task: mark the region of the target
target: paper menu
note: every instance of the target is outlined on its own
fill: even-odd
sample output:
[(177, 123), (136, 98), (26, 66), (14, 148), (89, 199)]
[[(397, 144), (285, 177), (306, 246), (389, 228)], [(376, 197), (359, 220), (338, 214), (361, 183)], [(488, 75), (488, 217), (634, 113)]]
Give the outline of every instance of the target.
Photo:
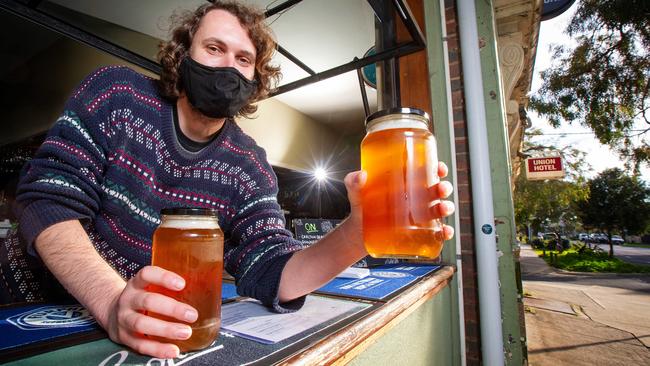
[(302, 309), (296, 312), (284, 314), (275, 313), (255, 300), (242, 301), (225, 305), (222, 309), (222, 331), (230, 332), (241, 337), (267, 344), (271, 344), (279, 342), (346, 313), (357, 309), (365, 304), (317, 296), (308, 296)]

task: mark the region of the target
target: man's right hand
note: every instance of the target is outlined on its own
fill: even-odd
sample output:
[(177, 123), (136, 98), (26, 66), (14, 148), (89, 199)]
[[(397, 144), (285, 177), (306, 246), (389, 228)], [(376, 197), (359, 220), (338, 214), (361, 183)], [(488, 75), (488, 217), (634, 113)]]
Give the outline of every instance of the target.
[[(185, 280), (177, 274), (155, 266), (145, 266), (133, 278), (128, 281), (125, 288), (113, 301), (109, 309), (108, 324), (102, 324), (113, 341), (127, 346), (140, 353), (160, 358), (177, 358), (180, 352), (176, 344), (164, 343), (145, 337), (144, 334), (151, 336), (182, 340), (188, 339), (192, 333), (192, 329), (186, 323), (192, 323), (197, 320), (198, 314), (193, 307), (161, 294), (147, 291), (148, 285), (156, 285), (174, 291), (182, 290), (185, 286)], [(146, 315), (146, 313), (154, 313), (177, 319), (183, 323), (170, 322)]]
[[(187, 324), (195, 321), (197, 317), (195, 309), (166, 296), (147, 291), (148, 285), (156, 285), (174, 291), (184, 288), (185, 282), (183, 278), (174, 273), (158, 267), (146, 266), (127, 282), (100, 256), (93, 246), (85, 231), (78, 220), (70, 220), (55, 224), (47, 228), (36, 238), (35, 248), (46, 265), (68, 292), (87, 308), (114, 341), (125, 345), (140, 353), (160, 358), (171, 358), (179, 355), (179, 348), (175, 345), (145, 338), (144, 334), (172, 339), (188, 339), (191, 334), (191, 329)], [(145, 312), (158, 313), (180, 321), (179, 323), (164, 321), (145, 315)]]

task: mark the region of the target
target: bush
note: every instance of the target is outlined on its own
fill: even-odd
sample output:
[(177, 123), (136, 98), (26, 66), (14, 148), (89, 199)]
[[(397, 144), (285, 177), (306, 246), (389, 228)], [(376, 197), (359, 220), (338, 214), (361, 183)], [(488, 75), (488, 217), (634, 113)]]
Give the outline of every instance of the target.
[[(544, 247), (548, 250), (553, 250), (560, 249), (560, 248), (557, 247), (558, 241), (557, 239), (548, 239), (543, 241), (543, 243)], [(561, 239), (560, 243), (561, 245), (561, 250), (565, 250), (570, 248), (570, 241), (567, 239)], [(542, 249), (541, 247), (538, 249)]]
[(624, 262), (616, 258), (610, 258), (606, 252), (599, 249), (595, 250), (590, 248), (585, 245), (576, 245), (573, 249), (557, 254), (553, 263), (548, 255), (545, 259), (548, 263), (554, 267), (570, 271), (587, 272), (634, 273), (650, 273), (650, 266), (635, 265)]
[(571, 246), (570, 241), (567, 239), (562, 239), (561, 244), (564, 250), (569, 249)]
[(543, 249), (544, 247), (544, 243), (541, 239), (537, 238), (536, 238), (531, 241), (531, 243), (532, 247), (536, 249)]
[(546, 239), (548, 240), (544, 240), (544, 246), (548, 249), (554, 249), (556, 244), (556, 239)]

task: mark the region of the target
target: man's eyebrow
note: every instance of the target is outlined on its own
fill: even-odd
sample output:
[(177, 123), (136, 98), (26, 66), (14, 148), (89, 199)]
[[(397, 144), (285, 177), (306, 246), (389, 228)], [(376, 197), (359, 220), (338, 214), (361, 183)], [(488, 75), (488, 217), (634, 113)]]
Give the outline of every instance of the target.
[(213, 42), (217, 43), (224, 44), (226, 43), (220, 39), (216, 37), (208, 37), (204, 39), (203, 38), (202, 43), (207, 43)]
[(249, 58), (254, 61), (256, 59), (256, 55), (253, 53), (249, 51), (245, 50), (241, 50), (240, 53), (244, 56), (248, 58)]

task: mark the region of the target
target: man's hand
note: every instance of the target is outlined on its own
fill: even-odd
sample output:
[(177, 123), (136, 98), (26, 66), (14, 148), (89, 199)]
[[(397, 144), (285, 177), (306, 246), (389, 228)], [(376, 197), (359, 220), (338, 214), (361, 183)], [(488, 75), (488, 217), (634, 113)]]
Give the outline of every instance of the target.
[[(449, 197), (453, 191), (453, 187), (450, 182), (441, 180), (440, 182), (429, 189), (430, 191), (430, 198), (432, 201), (439, 200), (441, 201), (431, 208), (431, 212), (432, 218), (443, 218), (452, 215), (455, 210), (454, 202), (443, 200), (442, 199)], [(448, 169), (445, 163), (439, 161), (438, 166), (438, 175), (440, 179), (442, 179), (446, 177), (448, 173)], [(444, 240), (450, 240), (454, 234), (454, 229), (447, 225), (443, 225)]]
[[(174, 291), (182, 290), (185, 286), (185, 282), (183, 278), (174, 273), (156, 266), (146, 266), (127, 282), (126, 287), (112, 303), (107, 324), (102, 324), (113, 341), (127, 346), (140, 353), (160, 358), (177, 358), (180, 352), (176, 345), (162, 342), (147, 338), (142, 335), (182, 340), (188, 339), (192, 333), (192, 329), (186, 323), (192, 323), (197, 320), (198, 314), (193, 307), (161, 294), (147, 291), (149, 285), (156, 285)], [(147, 313), (154, 313), (179, 320), (185, 323), (180, 323), (161, 320), (147, 315)]]
[[(186, 324), (194, 322), (198, 317), (195, 309), (166, 296), (147, 291), (148, 285), (154, 285), (174, 291), (184, 288), (185, 282), (182, 277), (158, 267), (146, 266), (126, 283), (99, 254), (94, 248), (81, 224), (76, 219), (52, 225), (41, 233), (35, 241), (35, 247), (45, 264), (70, 293), (84, 306), (85, 306), (107, 332), (112, 340), (130, 347), (140, 353), (160, 358), (170, 358), (178, 356), (179, 350), (177, 346), (145, 338), (143, 334), (162, 337), (169, 339), (188, 339), (191, 334), (191, 328)], [(179, 323), (160, 320), (147, 316), (145, 312), (157, 313), (185, 323)]]
[[(309, 293), (322, 286), (346, 268), (367, 255), (363, 242), (362, 228), (361, 191), (367, 180), (367, 174), (361, 170), (347, 174), (344, 180), (346, 187), (351, 208), (350, 216), (324, 237), (316, 243), (303, 250), (296, 252), (287, 263), (282, 274), (278, 295), (280, 302), (284, 302), (292, 300)], [(441, 201), (430, 208), (431, 219), (441, 218), (451, 215), (454, 211), (455, 207), (451, 201)], [(429, 188), (431, 202), (450, 196), (453, 189), (449, 182), (443, 181)], [(445, 240), (451, 239), (454, 234), (454, 229), (444, 224), (443, 231)], [(447, 175), (447, 166), (443, 163), (439, 163), (438, 174), (441, 179)]]
[[(357, 171), (348, 174), (344, 180), (346, 187), (351, 208), (351, 212), (349, 220), (357, 226), (360, 232), (362, 225), (362, 214), (361, 191), (367, 180), (367, 175), (365, 171)], [(440, 181), (439, 183), (429, 188), (430, 200), (432, 201), (440, 200), (439, 202), (432, 206), (430, 211), (431, 219), (440, 219), (451, 215), (455, 210), (455, 205), (450, 201), (441, 200), (448, 197), (453, 191), (453, 187), (449, 181)], [(443, 162), (439, 162), (438, 167), (438, 175), (440, 179), (445, 178), (448, 173), (448, 168)], [(454, 228), (443, 224), (444, 241), (452, 238), (454, 234)]]

